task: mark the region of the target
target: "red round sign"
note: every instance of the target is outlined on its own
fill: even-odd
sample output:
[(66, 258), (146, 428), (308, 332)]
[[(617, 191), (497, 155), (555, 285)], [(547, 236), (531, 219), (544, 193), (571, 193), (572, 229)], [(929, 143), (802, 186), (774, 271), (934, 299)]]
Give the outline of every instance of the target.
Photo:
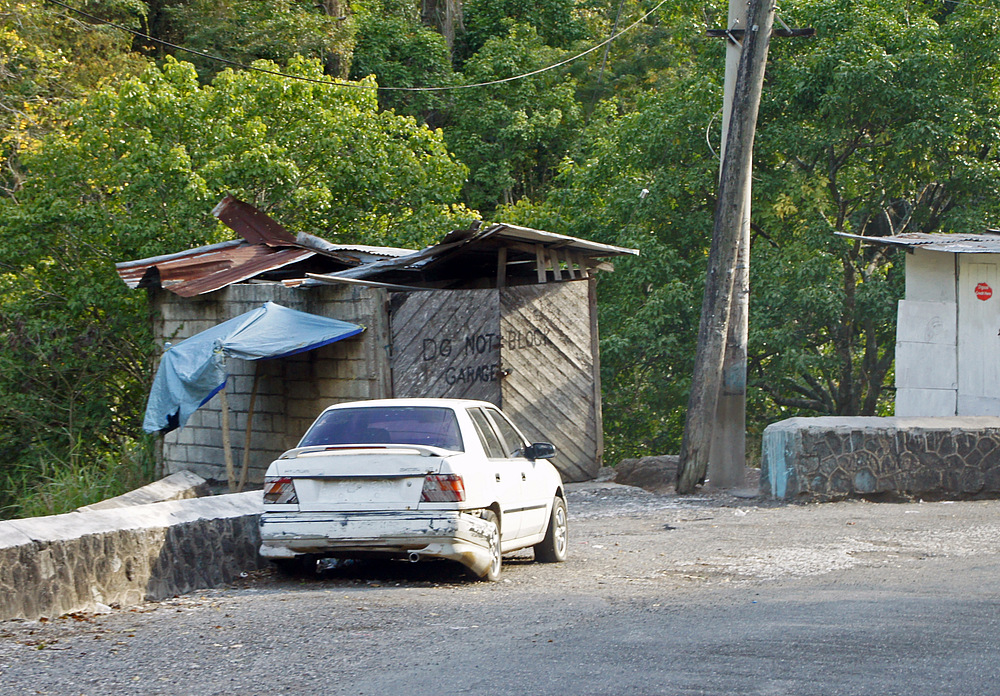
[(975, 294), (977, 298), (984, 301), (990, 299), (993, 293), (992, 288), (986, 282), (980, 282), (975, 288)]

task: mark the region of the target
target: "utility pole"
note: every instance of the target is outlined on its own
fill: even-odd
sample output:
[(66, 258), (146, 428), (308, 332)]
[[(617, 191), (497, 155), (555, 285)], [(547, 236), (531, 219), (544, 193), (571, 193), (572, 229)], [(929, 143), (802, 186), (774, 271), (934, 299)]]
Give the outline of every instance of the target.
[[(749, 311), (750, 214), (752, 185), (749, 176), (745, 189), (744, 211), (739, 222), (740, 231), (731, 299), (728, 333), (724, 355), (715, 424), (712, 434), (708, 464), (708, 477), (714, 486), (721, 488), (734, 488), (744, 486), (746, 479), (746, 388)], [(743, 46), (730, 35), (727, 39), (720, 167), (720, 181), (723, 173), (737, 74)], [(747, 0), (729, 0), (728, 27), (730, 31), (745, 31), (747, 24)]]
[(722, 371), (730, 325), (733, 288), (744, 217), (749, 215), (747, 206), (752, 160), (752, 148), (774, 15), (773, 0), (750, 0), (747, 28), (743, 33), (743, 49), (739, 61), (723, 160), (718, 202), (716, 208), (691, 388), (679, 461), (677, 493), (689, 493), (704, 480), (707, 471), (715, 420), (718, 409)]

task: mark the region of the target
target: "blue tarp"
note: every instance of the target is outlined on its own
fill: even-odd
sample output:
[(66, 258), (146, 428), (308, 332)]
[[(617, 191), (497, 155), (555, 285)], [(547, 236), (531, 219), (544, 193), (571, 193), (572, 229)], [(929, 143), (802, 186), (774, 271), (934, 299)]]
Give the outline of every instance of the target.
[(148, 400), (143, 426), (146, 432), (167, 432), (184, 426), (191, 414), (224, 387), (228, 376), (225, 363), (226, 356), (250, 360), (284, 357), (319, 347), (357, 334), (364, 330), (363, 326), (294, 310), (269, 301), (261, 307), (224, 322), (168, 348), (162, 357)]

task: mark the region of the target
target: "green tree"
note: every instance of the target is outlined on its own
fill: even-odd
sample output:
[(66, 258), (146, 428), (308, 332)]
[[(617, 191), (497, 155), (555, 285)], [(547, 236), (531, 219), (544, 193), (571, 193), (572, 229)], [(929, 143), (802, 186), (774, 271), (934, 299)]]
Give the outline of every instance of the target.
[[(551, 71), (529, 78), (456, 93), (452, 123), (445, 133), (450, 147), (471, 170), (465, 194), (469, 205), (489, 215), (498, 204), (511, 204), (523, 196), (538, 196), (546, 186), (582, 123), (582, 108), (576, 98), (574, 81)], [(564, 55), (562, 51), (544, 46), (533, 27), (521, 25), (513, 28), (509, 36), (490, 40), (475, 57), (466, 63), (463, 76), (468, 83), (481, 83), (513, 76), (552, 64)]]
[[(995, 132), (1000, 101), (996, 19), (982, 8), (876, 0), (848, 6), (837, 0), (820, 0), (795, 7), (794, 24), (817, 27), (817, 39), (773, 41), (755, 152), (749, 409), (750, 429), (756, 433), (774, 417), (890, 412), (895, 303), (902, 293), (902, 265), (889, 252), (835, 236), (838, 231), (874, 235), (916, 231), (979, 231), (997, 223), (1000, 182)], [(658, 89), (643, 94), (624, 88), (598, 110), (543, 197), (501, 210), (501, 216), (531, 225), (533, 219), (561, 232), (639, 247), (644, 257), (622, 261), (600, 283), (603, 382), (610, 457), (671, 449), (679, 441), (715, 192), (717, 165), (704, 138), (721, 104), (722, 45), (710, 49), (672, 33), (667, 56), (651, 56), (644, 65), (608, 61), (613, 75), (641, 75)]]
[(817, 27), (818, 39), (775, 44), (767, 97), (762, 107), (755, 223), (768, 243), (755, 245), (751, 322), (754, 383), (772, 399), (771, 413), (870, 414), (891, 412), (891, 391), (887, 390), (894, 352), (895, 302), (902, 294), (902, 262), (886, 250), (833, 236), (839, 232), (877, 236), (910, 232), (980, 232), (998, 220), (1000, 175), (996, 136), (1000, 104), (996, 68), (1000, 54), (996, 18), (968, 5), (943, 14), (935, 6), (882, 1), (848, 5), (837, 1), (822, 0), (802, 7), (799, 20)]
[[(117, 277), (112, 263), (181, 250), (231, 236), (209, 213), (214, 204), (228, 191), (270, 212), (292, 229), (312, 232), (339, 241), (418, 247), (474, 217), (456, 201), (467, 170), (448, 155), (441, 133), (420, 126), (412, 119), (378, 111), (374, 83), (317, 84), (253, 72), (222, 72), (209, 87), (200, 85), (192, 65), (170, 61), (120, 86), (101, 89), (63, 108), (64, 129), (41, 138), (23, 157), (25, 180), (18, 197), (0, 202), (0, 239), (3, 261), (0, 283), (0, 467), (57, 461), (67, 466), (131, 448), (139, 429), (149, 374), (151, 345), (143, 295), (129, 291)], [(323, 76), (319, 62), (294, 59), (286, 69), (315, 80)]]
[(35, 0), (9, 2), (0, 12), (0, 192), (6, 196), (16, 196), (24, 177), (20, 168), (19, 153), (41, 135), (58, 126), (52, 106), (77, 97), (105, 82), (120, 76), (128, 77), (145, 68), (146, 60), (130, 52), (131, 37), (124, 32), (104, 27), (94, 27), (67, 16), (52, 5)]
[(585, 14), (586, 9), (572, 0), (468, 0), (462, 4), (466, 31), (462, 38), (464, 44), (459, 52), (459, 59), (463, 60), (477, 53), (492, 39), (507, 37), (517, 24), (532, 26), (542, 42), (549, 46), (566, 48), (587, 36), (588, 30)]
[[(349, 3), (338, 0), (307, 2), (300, 0), (150, 0), (149, 5), (149, 33), (156, 38), (240, 64), (247, 65), (258, 59), (266, 59), (282, 66), (288, 65), (295, 55), (320, 60), (326, 74), (335, 77), (346, 77), (350, 65), (355, 35), (355, 26)], [(186, 52), (175, 55), (179, 59), (192, 62), (205, 82), (226, 67), (225, 63)], [(174, 54), (174, 50), (159, 44), (149, 47), (155, 55)]]
[[(358, 38), (354, 53), (350, 76), (356, 80), (371, 75), (382, 85), (393, 88), (429, 87), (446, 86), (453, 82), (450, 52), (445, 39), (441, 34), (421, 24), (416, 6), (408, 0), (382, 0), (358, 14)], [(398, 89), (386, 90), (379, 91), (380, 106), (385, 110), (392, 109), (398, 113), (415, 116), (432, 125), (438, 125), (446, 119), (440, 110), (446, 105), (441, 93), (429, 91), (406, 92)]]

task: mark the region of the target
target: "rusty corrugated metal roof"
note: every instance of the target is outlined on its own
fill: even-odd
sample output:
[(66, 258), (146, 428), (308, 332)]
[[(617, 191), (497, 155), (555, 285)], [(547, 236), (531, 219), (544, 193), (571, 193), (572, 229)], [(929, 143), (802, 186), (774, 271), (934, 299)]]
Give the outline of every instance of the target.
[(132, 289), (150, 287), (159, 285), (159, 277), (155, 270), (158, 264), (170, 262), (180, 259), (189, 259), (194, 266), (200, 261), (215, 257), (219, 252), (224, 253), (228, 250), (246, 243), (240, 240), (233, 240), (176, 253), (132, 261), (116, 263), (116, 270), (124, 282)]
[[(252, 206), (227, 195), (212, 212), (244, 239), (206, 246), (174, 254), (121, 263), (116, 266), (120, 276), (131, 288), (160, 287), (187, 298), (260, 276), (296, 286), (306, 277), (337, 277), (425, 287), (464, 287), (484, 281), (514, 283), (547, 282), (547, 272), (555, 280), (586, 277), (594, 268), (611, 268), (593, 259), (640, 253), (636, 250), (503, 223), (483, 228), (477, 223), (467, 229), (452, 231), (439, 243), (418, 251), (394, 248), (333, 244), (313, 235), (302, 233), (295, 237), (274, 220)], [(293, 270), (277, 271), (308, 260), (309, 264)], [(502, 259), (503, 274), (497, 274)]]
[(160, 284), (163, 288), (183, 297), (190, 297), (220, 289), (229, 285), (249, 279), (269, 271), (273, 271), (315, 256), (315, 252), (291, 248), (275, 249), (262, 245), (245, 245), (235, 249), (224, 258), (216, 258), (201, 264), (175, 262), (157, 266), (160, 277)]
[[(300, 262), (315, 258), (312, 270), (336, 271), (357, 266), (375, 259), (391, 258), (413, 252), (408, 250), (372, 247), (364, 245), (335, 245), (312, 235), (294, 236), (278, 223), (259, 210), (230, 196), (226, 196), (213, 211), (220, 220), (240, 235), (243, 239), (200, 247), (183, 252), (116, 264), (116, 268), (123, 281), (131, 288), (161, 287), (181, 296), (190, 297), (220, 289), (229, 285), (274, 272)], [(305, 278), (305, 269), (299, 277)]]
[(279, 223), (255, 207), (239, 200), (228, 194), (212, 211), (213, 215), (244, 238), (248, 242), (252, 244), (263, 244), (269, 246), (297, 246), (296, 238)]

